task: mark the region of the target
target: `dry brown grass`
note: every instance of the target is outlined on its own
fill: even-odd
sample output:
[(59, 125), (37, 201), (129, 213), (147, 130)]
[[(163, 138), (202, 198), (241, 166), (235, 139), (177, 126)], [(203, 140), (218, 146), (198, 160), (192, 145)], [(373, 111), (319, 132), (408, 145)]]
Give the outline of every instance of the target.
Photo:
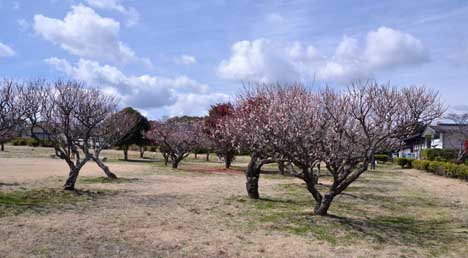
[[(77, 187), (93, 191), (102, 190), (112, 193), (100, 198), (87, 199), (74, 206), (52, 206), (48, 212), (27, 211), (15, 216), (0, 217), (0, 257), (289, 257), (468, 257), (468, 185), (461, 181), (439, 177), (412, 170), (401, 171), (386, 167), (376, 172), (368, 173), (349, 189), (348, 193), (339, 197), (331, 208), (332, 217), (323, 218), (311, 215), (311, 199), (299, 180), (275, 176), (263, 176), (260, 187), (264, 200), (252, 201), (245, 198), (244, 179), (242, 174), (234, 172), (212, 171), (223, 166), (217, 162), (205, 163), (195, 160), (187, 160), (178, 172), (164, 167), (158, 162), (109, 162), (110, 167), (120, 176), (134, 180), (123, 181), (117, 184), (107, 183), (79, 182)], [(0, 182), (1, 192), (59, 188), (65, 179), (66, 169), (62, 161), (49, 159), (45, 156), (32, 158), (2, 158), (0, 153)], [(97, 168), (90, 164), (82, 174), (87, 179), (103, 175)], [(29, 157), (27, 149), (17, 151)], [(203, 170), (204, 165), (210, 173), (195, 172)], [(241, 157), (236, 165), (243, 166)]]

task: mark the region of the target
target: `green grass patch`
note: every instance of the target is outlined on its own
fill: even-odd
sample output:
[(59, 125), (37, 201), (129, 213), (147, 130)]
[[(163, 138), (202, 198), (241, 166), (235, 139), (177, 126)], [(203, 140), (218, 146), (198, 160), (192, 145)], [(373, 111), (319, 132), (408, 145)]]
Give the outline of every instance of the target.
[(73, 208), (80, 204), (110, 195), (112, 192), (108, 190), (90, 190), (64, 191), (60, 189), (52, 189), (47, 188), (43, 189), (18, 190), (14, 191), (0, 192), (0, 217), (11, 216), (17, 215), (28, 212), (42, 213), (46, 213), (51, 210), (56, 209), (66, 209)]
[(122, 178), (120, 177), (116, 179), (111, 179), (107, 177), (80, 177), (79, 179), (79, 183), (86, 184), (95, 184), (99, 183), (104, 184), (114, 183), (112, 184), (127, 183), (131, 183), (135, 182), (139, 180), (138, 178)]

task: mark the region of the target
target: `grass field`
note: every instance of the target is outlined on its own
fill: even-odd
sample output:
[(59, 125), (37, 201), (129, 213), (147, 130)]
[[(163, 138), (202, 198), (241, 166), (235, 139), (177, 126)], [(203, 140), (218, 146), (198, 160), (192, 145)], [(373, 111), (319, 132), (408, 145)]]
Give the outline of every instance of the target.
[[(261, 200), (246, 199), (242, 169), (248, 161), (248, 157), (238, 157), (232, 170), (222, 170), (222, 164), (215, 161), (205, 162), (202, 154), (197, 160), (192, 156), (182, 163), (179, 171), (164, 167), (160, 156), (147, 152), (148, 159), (138, 159), (138, 153), (130, 152), (131, 162), (121, 161), (122, 152), (108, 151), (103, 154), (109, 158), (108, 164), (122, 179), (110, 183), (93, 163), (85, 167), (77, 184), (79, 191), (71, 193), (60, 190), (67, 174), (65, 162), (50, 158), (51, 149), (6, 146), (7, 152), (0, 153), (0, 257), (290, 257), (468, 257), (468, 183), (459, 180), (440, 177), (413, 170), (401, 170), (390, 165), (379, 166), (378, 170), (367, 172), (333, 203), (328, 217), (312, 216), (312, 199), (301, 180), (277, 175), (263, 175), (260, 181)], [(323, 184), (329, 183), (326, 177)]]

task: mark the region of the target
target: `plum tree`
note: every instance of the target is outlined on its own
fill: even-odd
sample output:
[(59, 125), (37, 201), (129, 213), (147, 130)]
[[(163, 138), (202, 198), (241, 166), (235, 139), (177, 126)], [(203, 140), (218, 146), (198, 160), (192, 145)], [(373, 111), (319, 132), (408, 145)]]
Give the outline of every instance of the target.
[(198, 140), (201, 134), (203, 134), (202, 129), (201, 121), (199, 118), (185, 117), (176, 117), (163, 121), (152, 121), (150, 130), (147, 132), (146, 137), (155, 145), (159, 146), (160, 150), (164, 154), (166, 166), (170, 158), (172, 162), (172, 168), (177, 169), (180, 162), (190, 154), (199, 144)]
[(208, 115), (204, 120), (204, 131), (211, 141), (215, 152), (219, 156), (223, 158), (225, 165), (225, 169), (230, 168), (232, 162), (235, 156), (236, 151), (232, 138), (230, 134), (226, 132), (229, 123), (227, 122), (232, 116), (234, 109), (231, 103), (220, 103), (215, 105), (211, 106)]
[[(377, 151), (413, 133), (421, 124), (426, 125), (442, 115), (444, 108), (441, 104), (437, 93), (421, 87), (408, 87), (399, 89), (386, 85), (380, 85), (372, 81), (360, 81), (354, 83), (343, 92), (334, 91), (329, 88), (314, 92), (300, 84), (286, 85), (258, 85), (246, 91), (238, 97), (233, 117), (230, 121), (231, 134), (238, 148), (245, 148), (251, 151), (252, 156), (246, 172), (247, 181), (246, 186), (250, 198), (259, 198), (258, 183), (260, 173), (259, 168), (266, 163), (284, 160), (288, 163), (287, 169), (290, 174), (304, 181), (315, 202), (314, 213), (325, 216), (334, 198), (341, 193), (364, 172), (368, 170), (369, 164)], [(323, 194), (318, 189), (319, 178), (312, 169), (323, 162), (333, 178), (333, 182)]]

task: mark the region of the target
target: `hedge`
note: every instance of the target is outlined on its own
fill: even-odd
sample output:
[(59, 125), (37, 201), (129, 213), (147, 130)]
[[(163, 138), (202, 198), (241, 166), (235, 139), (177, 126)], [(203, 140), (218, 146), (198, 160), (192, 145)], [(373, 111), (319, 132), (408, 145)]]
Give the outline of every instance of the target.
[(11, 140), (10, 143), (15, 146), (27, 146), (36, 147), (40, 146), (45, 147), (53, 147), (53, 145), (48, 139), (40, 140), (39, 141), (33, 138), (24, 138), (18, 137)]
[(383, 163), (388, 162), (390, 159), (389, 155), (385, 154), (375, 154), (375, 160), (376, 160)]
[(433, 161), (448, 161), (456, 159), (458, 155), (458, 151), (454, 149), (438, 149), (432, 148), (434, 149), (426, 149), (421, 151), (421, 157), (428, 160)]
[(437, 175), (466, 180), (468, 181), (468, 165), (461, 164), (459, 165), (454, 163), (448, 162), (435, 161), (423, 160), (416, 160), (412, 162), (413, 167), (417, 169), (426, 171)]
[(414, 159), (410, 158), (398, 158), (394, 159), (394, 162), (399, 165), (403, 168), (411, 168), (413, 167), (413, 163)]

